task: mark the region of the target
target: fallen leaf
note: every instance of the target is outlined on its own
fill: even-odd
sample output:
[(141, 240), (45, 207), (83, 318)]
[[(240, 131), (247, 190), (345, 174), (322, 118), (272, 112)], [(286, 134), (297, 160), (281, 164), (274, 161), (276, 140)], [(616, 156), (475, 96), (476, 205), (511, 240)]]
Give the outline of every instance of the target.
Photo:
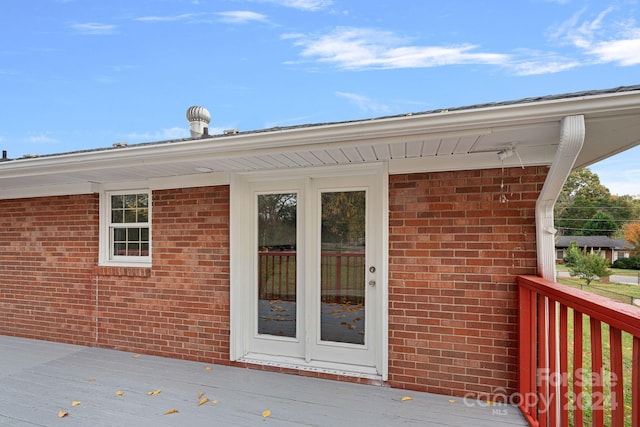
[(158, 390), (150, 391), (147, 393), (149, 396), (154, 396), (160, 393), (160, 389), (156, 389)]
[(95, 382), (97, 380), (95, 379), (91, 378), (87, 381), (91, 382)]
[(199, 399), (203, 397), (205, 393), (206, 392), (200, 392), (198, 395), (198, 397)]
[(405, 396), (400, 399), (403, 401), (408, 401), (413, 400), (412, 397), (408, 396)]
[(72, 404), (73, 407), (78, 406), (82, 403), (79, 401), (73, 401)]
[(167, 410), (164, 414), (165, 415), (174, 414), (172, 413), (176, 413), (180, 412), (176, 409), (169, 409), (171, 410)]
[(219, 402), (216, 400), (211, 401), (212, 404), (216, 404)]
[(118, 390), (116, 393), (116, 395), (120, 396), (124, 395), (124, 392), (122, 390)]
[(271, 411), (267, 409), (262, 412), (262, 416), (265, 418), (269, 417), (271, 415)]
[(131, 357), (133, 358), (137, 358), (136, 359), (141, 357), (141, 354), (135, 354)]
[(449, 403), (456, 403), (456, 400), (452, 399), (448, 400)]
[(209, 366), (205, 366), (205, 370), (210, 371), (213, 369)]
[(63, 418), (67, 416), (68, 414), (69, 413), (62, 410), (59, 410), (58, 415), (59, 418)]
[(495, 405), (496, 403), (497, 402), (489, 401), (488, 399), (487, 404), (491, 405)]
[(210, 400), (206, 397), (203, 398), (199, 401), (198, 406), (200, 406), (208, 402)]

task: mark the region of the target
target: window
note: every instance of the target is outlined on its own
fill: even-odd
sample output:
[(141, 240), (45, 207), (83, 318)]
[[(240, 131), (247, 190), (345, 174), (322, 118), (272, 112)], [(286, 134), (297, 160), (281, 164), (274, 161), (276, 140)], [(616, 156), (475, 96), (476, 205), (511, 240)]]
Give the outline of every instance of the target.
[(100, 218), (104, 224), (103, 233), (101, 259), (102, 263), (131, 265), (136, 264), (150, 264), (151, 260), (151, 193), (147, 191), (131, 191), (127, 192), (109, 192), (105, 194), (105, 200), (104, 218)]

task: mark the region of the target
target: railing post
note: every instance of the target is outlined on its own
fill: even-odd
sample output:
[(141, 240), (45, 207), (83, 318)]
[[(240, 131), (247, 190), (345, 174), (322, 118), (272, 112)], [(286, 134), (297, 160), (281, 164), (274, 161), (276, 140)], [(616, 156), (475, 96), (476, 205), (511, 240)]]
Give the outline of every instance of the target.
[(519, 405), (523, 414), (531, 424), (535, 423), (537, 419), (536, 403), (537, 399), (536, 388), (536, 373), (535, 352), (536, 332), (536, 309), (535, 294), (530, 290), (523, 287), (519, 287), (519, 341), (518, 390), (521, 401)]

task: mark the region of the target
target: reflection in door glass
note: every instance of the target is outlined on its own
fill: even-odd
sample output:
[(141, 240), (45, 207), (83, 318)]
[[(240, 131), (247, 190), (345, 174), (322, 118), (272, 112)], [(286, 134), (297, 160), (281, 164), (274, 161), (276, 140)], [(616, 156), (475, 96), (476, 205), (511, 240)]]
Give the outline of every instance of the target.
[(345, 192), (326, 192), (321, 195), (322, 214), (321, 237), (321, 340), (357, 344), (364, 344), (365, 330), (365, 291), (366, 191), (347, 191)]
[(296, 337), (296, 235), (297, 195), (293, 193), (285, 194), (258, 195), (258, 333), (263, 334), (290, 337)]

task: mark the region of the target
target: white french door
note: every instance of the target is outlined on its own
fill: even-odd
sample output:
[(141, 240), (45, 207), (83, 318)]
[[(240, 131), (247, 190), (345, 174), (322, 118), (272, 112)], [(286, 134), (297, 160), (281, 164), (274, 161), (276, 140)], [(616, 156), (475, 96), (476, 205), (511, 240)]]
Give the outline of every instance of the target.
[(339, 171), (345, 174), (315, 172), (304, 176), (250, 175), (239, 176), (232, 184), (232, 327), (231, 331), (232, 359), (320, 368), (381, 376), (384, 372), (383, 365), (386, 328), (385, 294), (386, 286), (384, 201), (386, 193), (385, 176), (379, 168), (363, 168), (355, 172)]

